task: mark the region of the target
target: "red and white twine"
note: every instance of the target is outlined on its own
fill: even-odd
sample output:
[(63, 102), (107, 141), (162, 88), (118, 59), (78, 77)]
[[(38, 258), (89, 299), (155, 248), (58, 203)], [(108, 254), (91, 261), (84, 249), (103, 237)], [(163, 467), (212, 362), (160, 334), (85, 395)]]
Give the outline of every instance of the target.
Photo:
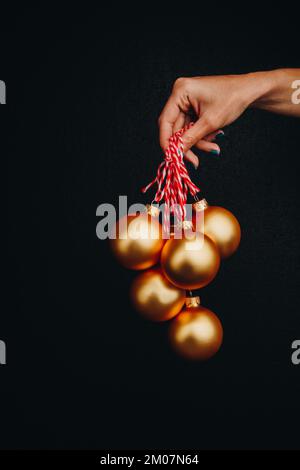
[(158, 188), (153, 201), (158, 203), (164, 200), (165, 205), (163, 223), (163, 229), (165, 233), (169, 233), (170, 219), (170, 213), (173, 213), (178, 223), (184, 220), (186, 213), (186, 205), (188, 193), (195, 197), (200, 190), (191, 180), (184, 162), (182, 134), (194, 124), (191, 123), (173, 134), (169, 140), (169, 145), (165, 152), (164, 160), (158, 167), (156, 178), (141, 190), (144, 193), (156, 183)]

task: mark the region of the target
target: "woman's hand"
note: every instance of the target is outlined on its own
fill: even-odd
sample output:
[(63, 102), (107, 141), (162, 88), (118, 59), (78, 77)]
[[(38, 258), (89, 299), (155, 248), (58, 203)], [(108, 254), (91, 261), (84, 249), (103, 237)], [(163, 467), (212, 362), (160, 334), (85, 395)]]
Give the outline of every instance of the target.
[(293, 81), (300, 78), (300, 69), (285, 69), (266, 72), (259, 72), (242, 75), (212, 76), (176, 79), (173, 90), (159, 118), (160, 138), (160, 144), (163, 149), (167, 149), (169, 139), (172, 134), (190, 122), (192, 113), (196, 116), (195, 124), (183, 134), (184, 151), (185, 157), (197, 167), (199, 162), (197, 156), (190, 150), (193, 146), (204, 151), (220, 154), (220, 148), (217, 144), (212, 142), (218, 134), (223, 132), (220, 129), (236, 120), (249, 106), (254, 106), (280, 113), (300, 115), (300, 104), (296, 110), (291, 100)]

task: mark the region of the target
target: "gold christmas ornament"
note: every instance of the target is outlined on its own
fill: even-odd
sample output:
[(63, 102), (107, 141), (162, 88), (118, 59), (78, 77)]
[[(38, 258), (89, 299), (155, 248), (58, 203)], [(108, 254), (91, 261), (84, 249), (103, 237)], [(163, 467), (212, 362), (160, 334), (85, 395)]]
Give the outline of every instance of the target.
[(202, 199), (201, 201), (196, 202), (193, 206), (195, 213), (193, 218), (195, 226), (195, 215), (199, 214), (197, 225), (197, 228), (214, 241), (218, 248), (222, 258), (226, 258), (233, 254), (237, 249), (240, 243), (241, 235), (241, 231), (239, 223), (235, 216), (229, 210), (216, 206), (209, 206), (206, 200)]
[(115, 226), (115, 232), (116, 238), (110, 240), (110, 245), (115, 256), (122, 265), (127, 268), (137, 270), (141, 270), (146, 269), (156, 264), (159, 260), (160, 254), (165, 241), (162, 238), (162, 228), (159, 219), (159, 210), (154, 206), (147, 206), (147, 212), (135, 215), (129, 215), (120, 219)]
[(210, 283), (216, 275), (219, 269), (220, 263), (220, 257), (218, 249), (212, 240), (206, 236), (202, 234), (190, 232), (185, 232), (182, 239), (177, 239), (173, 238), (167, 241), (162, 251), (161, 258), (161, 264), (163, 272), (169, 281), (179, 288), (189, 290), (195, 290), (203, 287)]
[(169, 332), (170, 341), (174, 349), (181, 355), (188, 359), (197, 360), (204, 360), (208, 359), (217, 353), (222, 343), (223, 337), (223, 330), (222, 325), (218, 317), (211, 311), (201, 306), (199, 297), (186, 298), (186, 306), (178, 316), (172, 321)]
[(149, 320), (159, 322), (169, 320), (179, 313), (185, 302), (185, 291), (177, 288), (166, 279), (160, 269), (157, 268), (148, 270), (138, 275), (134, 281), (131, 288), (131, 298), (136, 310)]

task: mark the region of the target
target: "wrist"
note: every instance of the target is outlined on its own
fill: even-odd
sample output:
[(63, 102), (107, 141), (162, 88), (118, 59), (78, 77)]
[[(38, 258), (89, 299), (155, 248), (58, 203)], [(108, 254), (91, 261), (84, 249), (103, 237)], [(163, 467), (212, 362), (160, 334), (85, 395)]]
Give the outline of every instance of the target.
[(247, 93), (248, 103), (248, 107), (258, 108), (265, 103), (268, 98), (274, 91), (278, 85), (280, 78), (280, 70), (274, 70), (272, 71), (267, 71), (250, 73), (245, 75), (245, 80), (247, 83), (248, 95)]

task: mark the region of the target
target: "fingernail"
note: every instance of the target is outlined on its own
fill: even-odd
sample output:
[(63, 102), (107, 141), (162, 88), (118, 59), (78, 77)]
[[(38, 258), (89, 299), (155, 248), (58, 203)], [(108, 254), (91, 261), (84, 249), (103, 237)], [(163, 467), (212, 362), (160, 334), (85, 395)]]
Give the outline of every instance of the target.
[(222, 131), (221, 131), (217, 133), (215, 138), (225, 137), (223, 136), (226, 134)]
[(216, 155), (220, 155), (220, 151), (215, 149), (213, 149), (209, 151), (211, 152), (209, 153)]

